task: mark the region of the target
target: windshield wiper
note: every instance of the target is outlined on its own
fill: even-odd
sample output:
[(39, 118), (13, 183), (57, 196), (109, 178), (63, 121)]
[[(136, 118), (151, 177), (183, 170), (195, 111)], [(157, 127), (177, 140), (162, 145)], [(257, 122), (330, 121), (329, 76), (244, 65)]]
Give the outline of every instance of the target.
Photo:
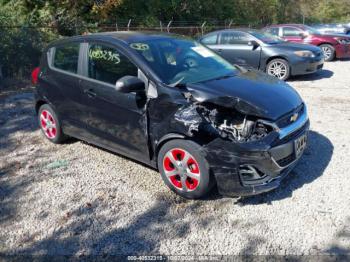
[(182, 77), (182, 78), (175, 82), (171, 84), (169, 84), (169, 86), (174, 87), (183, 87), (186, 85), (180, 82), (186, 77)]

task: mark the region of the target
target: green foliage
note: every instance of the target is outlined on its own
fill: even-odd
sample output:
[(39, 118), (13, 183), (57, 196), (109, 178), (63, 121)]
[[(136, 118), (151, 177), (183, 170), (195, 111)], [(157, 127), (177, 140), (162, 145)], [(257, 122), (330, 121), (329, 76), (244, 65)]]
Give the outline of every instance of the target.
[(2, 1), (0, 7), (0, 66), (2, 70), (1, 75), (16, 77), (22, 77), (28, 74), (28, 72), (38, 64), (44, 44), (48, 41), (52, 40), (54, 36), (50, 30), (44, 30), (29, 26), (28, 22), (30, 21), (31, 15), (27, 13), (23, 4), (19, 1)]
[(201, 25), (205, 20), (208, 29), (215, 29), (214, 25), (232, 22), (234, 25), (253, 26), (258, 27), (267, 24), (289, 22), (299, 23), (304, 22), (350, 22), (350, 0), (215, 0), (86, 0), (0, 0), (0, 71), (0, 75), (5, 74), (10, 76), (21, 77), (28, 75), (31, 69), (38, 64), (41, 51), (47, 43), (58, 37), (79, 34), (87, 31), (94, 32), (101, 30), (101, 25), (105, 24), (114, 25), (117, 21), (119, 27), (126, 26), (127, 20), (132, 19), (132, 27), (138, 26), (143, 27), (158, 27), (161, 20), (164, 26), (173, 19), (173, 26)]

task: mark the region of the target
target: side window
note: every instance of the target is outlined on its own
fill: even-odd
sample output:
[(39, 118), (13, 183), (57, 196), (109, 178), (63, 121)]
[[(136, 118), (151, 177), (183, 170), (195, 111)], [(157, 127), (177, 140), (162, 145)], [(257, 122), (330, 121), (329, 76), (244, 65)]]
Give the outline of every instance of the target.
[(300, 36), (300, 32), (301, 33), (303, 32), (299, 29), (292, 27), (283, 27), (283, 36)]
[(266, 31), (266, 32), (276, 36), (279, 36), (279, 28), (278, 27), (274, 27), (272, 28), (268, 28)]
[(211, 35), (210, 35), (202, 39), (201, 42), (202, 43), (206, 45), (215, 45), (217, 42), (217, 34), (213, 34)]
[(225, 45), (236, 44), (246, 44), (251, 40), (252, 40), (250, 36), (242, 32), (228, 32), (226, 33), (222, 33), (221, 36), (221, 44)]
[(53, 64), (54, 67), (65, 71), (73, 73), (77, 73), (78, 67), (79, 52), (79, 48), (80, 44), (78, 43), (69, 43), (71, 44), (66, 44), (61, 46), (57, 46), (55, 49), (55, 54)]
[(93, 44), (89, 46), (88, 55), (88, 74), (89, 78), (90, 78), (114, 85), (120, 78), (128, 75), (133, 76), (138, 76), (138, 69), (128, 58), (117, 51), (116, 49), (98, 44)]

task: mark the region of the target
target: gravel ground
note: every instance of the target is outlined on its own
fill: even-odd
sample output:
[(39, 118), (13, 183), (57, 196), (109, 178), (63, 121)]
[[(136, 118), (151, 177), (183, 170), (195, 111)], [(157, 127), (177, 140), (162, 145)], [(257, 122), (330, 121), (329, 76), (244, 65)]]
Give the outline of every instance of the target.
[(37, 127), (32, 104), (32, 93), (26, 92), (13, 95), (0, 96), (0, 253), (51, 254), (79, 255), (132, 254), (198, 255), (247, 254), (305, 255), (312, 254), (350, 254), (350, 160), (350, 60), (327, 63), (323, 71), (315, 75), (296, 78), (288, 82), (297, 89), (307, 103), (311, 120), (311, 130), (308, 148), (301, 161), (279, 189), (263, 195), (242, 199), (223, 198), (214, 192), (207, 199), (193, 201), (181, 199), (167, 189), (157, 172), (135, 162), (80, 141), (72, 140), (63, 145), (53, 145), (43, 137)]

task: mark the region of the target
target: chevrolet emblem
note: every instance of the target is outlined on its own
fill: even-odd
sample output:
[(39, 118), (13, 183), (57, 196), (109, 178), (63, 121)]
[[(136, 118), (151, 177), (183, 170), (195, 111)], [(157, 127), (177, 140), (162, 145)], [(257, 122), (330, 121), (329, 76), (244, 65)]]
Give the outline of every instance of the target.
[(291, 123), (292, 122), (295, 122), (296, 121), (298, 117), (298, 113), (294, 113), (290, 118)]

